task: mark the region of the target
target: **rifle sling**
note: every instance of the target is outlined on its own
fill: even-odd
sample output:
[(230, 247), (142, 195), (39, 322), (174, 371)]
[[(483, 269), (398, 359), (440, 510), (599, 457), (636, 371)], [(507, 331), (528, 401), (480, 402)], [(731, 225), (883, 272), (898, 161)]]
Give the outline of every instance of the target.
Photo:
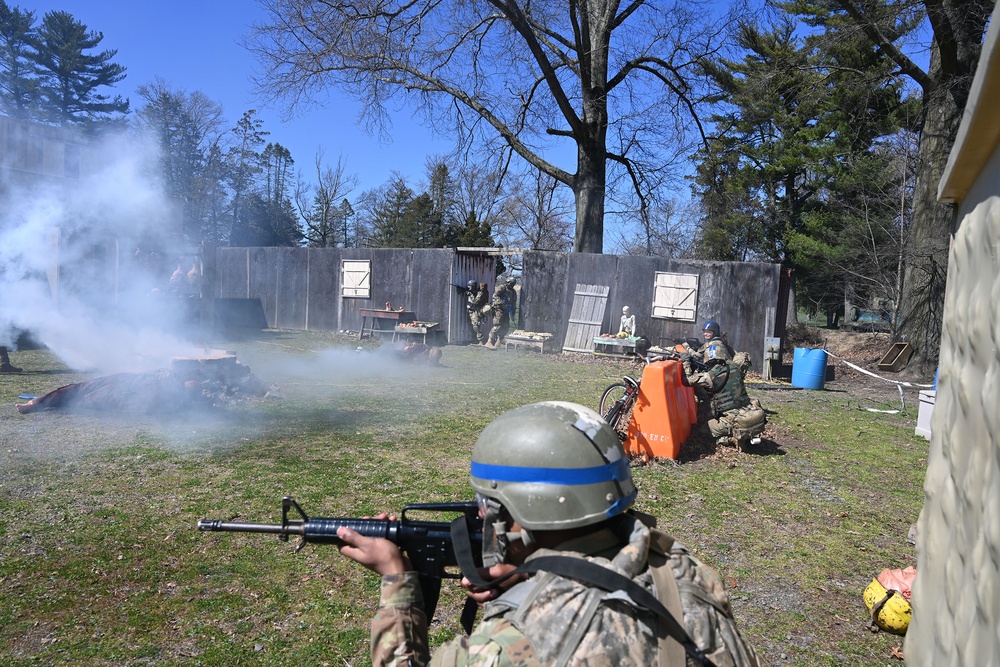
[(530, 560), (516, 569), (494, 580), (487, 581), (478, 574), (473, 557), (471, 541), (465, 518), (460, 516), (451, 523), (452, 540), (457, 562), (465, 578), (478, 588), (494, 588), (511, 578), (520, 574), (533, 574), (544, 571), (592, 585), (608, 592), (623, 591), (638, 605), (658, 615), (663, 621), (667, 633), (683, 647), (688, 656), (700, 664), (709, 667), (717, 667), (689, 636), (677, 620), (655, 596), (629, 578), (585, 559), (566, 556), (540, 556)]

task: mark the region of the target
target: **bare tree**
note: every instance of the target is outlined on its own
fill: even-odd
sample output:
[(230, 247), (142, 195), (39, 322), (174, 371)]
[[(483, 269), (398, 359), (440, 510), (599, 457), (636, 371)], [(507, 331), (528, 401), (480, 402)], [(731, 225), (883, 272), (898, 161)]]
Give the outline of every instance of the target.
[[(676, 155), (676, 145), (686, 143), (697, 100), (694, 70), (699, 59), (712, 52), (726, 24), (712, 21), (710, 5), (693, 0), (569, 0), (352, 0), (318, 3), (312, 0), (261, 0), (269, 18), (255, 26), (246, 44), (257, 55), (263, 69), (257, 81), (260, 92), (271, 99), (290, 101), (292, 106), (317, 102), (331, 87), (346, 92), (361, 100), (368, 129), (387, 131), (389, 105), (401, 98), (416, 104), (437, 132), (458, 137), (459, 145), (474, 146), (498, 137), (505, 148), (574, 192), (576, 219), (574, 251), (603, 252), (606, 190), (621, 179), (644, 197), (649, 183), (660, 183), (659, 173), (674, 166), (664, 155)], [(576, 172), (560, 167), (553, 156), (569, 154), (575, 152)]]
[(694, 258), (698, 229), (698, 223), (702, 216), (698, 202), (669, 199), (653, 207), (647, 207), (630, 217), (630, 225), (623, 227), (619, 235), (618, 245), (625, 254), (656, 256), (676, 258)]
[(316, 185), (310, 186), (299, 180), (295, 192), (295, 201), (296, 207), (305, 225), (305, 236), (309, 247), (335, 247), (339, 244), (348, 247), (346, 211), (342, 204), (348, 194), (357, 187), (358, 179), (356, 174), (348, 174), (343, 156), (338, 157), (336, 164), (332, 167), (324, 165), (323, 160), (324, 153), (320, 148), (315, 155)]
[(473, 220), (491, 230), (498, 227), (502, 213), (503, 196), (502, 192), (503, 180), (501, 170), (488, 162), (477, 164), (465, 164), (456, 169), (456, 193), (456, 216), (463, 221)]
[(569, 249), (572, 241), (572, 202), (560, 195), (561, 190), (557, 181), (543, 173), (534, 170), (512, 180), (512, 186), (508, 190), (496, 236), (508, 247), (524, 247), (538, 250), (565, 251)]

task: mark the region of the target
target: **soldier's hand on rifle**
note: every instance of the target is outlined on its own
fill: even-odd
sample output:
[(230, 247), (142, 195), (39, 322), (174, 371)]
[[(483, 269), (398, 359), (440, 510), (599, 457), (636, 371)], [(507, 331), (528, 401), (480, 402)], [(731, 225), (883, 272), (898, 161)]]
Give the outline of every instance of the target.
[[(337, 536), (345, 543), (339, 547), (340, 553), (379, 575), (396, 574), (414, 570), (410, 561), (393, 542), (387, 539), (366, 537), (346, 527), (340, 527), (337, 531)], [(382, 513), (373, 518), (395, 521), (396, 517)]]
[[(483, 590), (475, 586), (464, 576), (461, 580), (461, 584), (467, 591), (468, 596), (480, 605), (495, 599), (501, 595), (504, 591), (515, 584), (528, 578), (528, 574), (522, 574), (511, 578), (503, 582), (500, 586)], [(505, 563), (500, 563), (487, 568), (478, 568), (477, 571), (482, 578), (488, 581), (498, 578), (516, 569), (516, 565)]]

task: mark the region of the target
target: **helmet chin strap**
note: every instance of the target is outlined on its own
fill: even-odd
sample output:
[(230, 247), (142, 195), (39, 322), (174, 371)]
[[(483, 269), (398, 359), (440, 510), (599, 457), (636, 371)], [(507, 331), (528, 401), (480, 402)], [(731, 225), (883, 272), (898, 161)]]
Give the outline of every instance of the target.
[(524, 546), (529, 547), (535, 543), (532, 532), (526, 529), (518, 531), (509, 531), (502, 504), (489, 497), (483, 519), (483, 563), (485, 567), (507, 562), (509, 547), (511, 542), (520, 540)]

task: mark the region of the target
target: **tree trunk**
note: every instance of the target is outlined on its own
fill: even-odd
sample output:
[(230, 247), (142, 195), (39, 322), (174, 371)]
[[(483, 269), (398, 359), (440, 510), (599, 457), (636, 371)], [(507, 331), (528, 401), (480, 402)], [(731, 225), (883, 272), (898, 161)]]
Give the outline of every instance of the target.
[(924, 95), (925, 118), (919, 145), (917, 178), (914, 194), (913, 213), (905, 258), (902, 298), (899, 306), (900, 322), (897, 337), (911, 343), (914, 349), (911, 364), (925, 372), (936, 366), (939, 351), (948, 256), (954, 213), (954, 206), (937, 202), (937, 189), (959, 126), (971, 81), (971, 74), (963, 77), (947, 77), (941, 73), (938, 51), (933, 49), (929, 74), (936, 83)]
[(576, 229), (574, 245), (574, 252), (591, 253), (603, 253), (604, 218), (605, 210), (606, 163), (605, 144), (596, 142), (588, 149), (585, 142), (579, 142), (578, 147), (578, 167), (573, 186), (576, 208)]

